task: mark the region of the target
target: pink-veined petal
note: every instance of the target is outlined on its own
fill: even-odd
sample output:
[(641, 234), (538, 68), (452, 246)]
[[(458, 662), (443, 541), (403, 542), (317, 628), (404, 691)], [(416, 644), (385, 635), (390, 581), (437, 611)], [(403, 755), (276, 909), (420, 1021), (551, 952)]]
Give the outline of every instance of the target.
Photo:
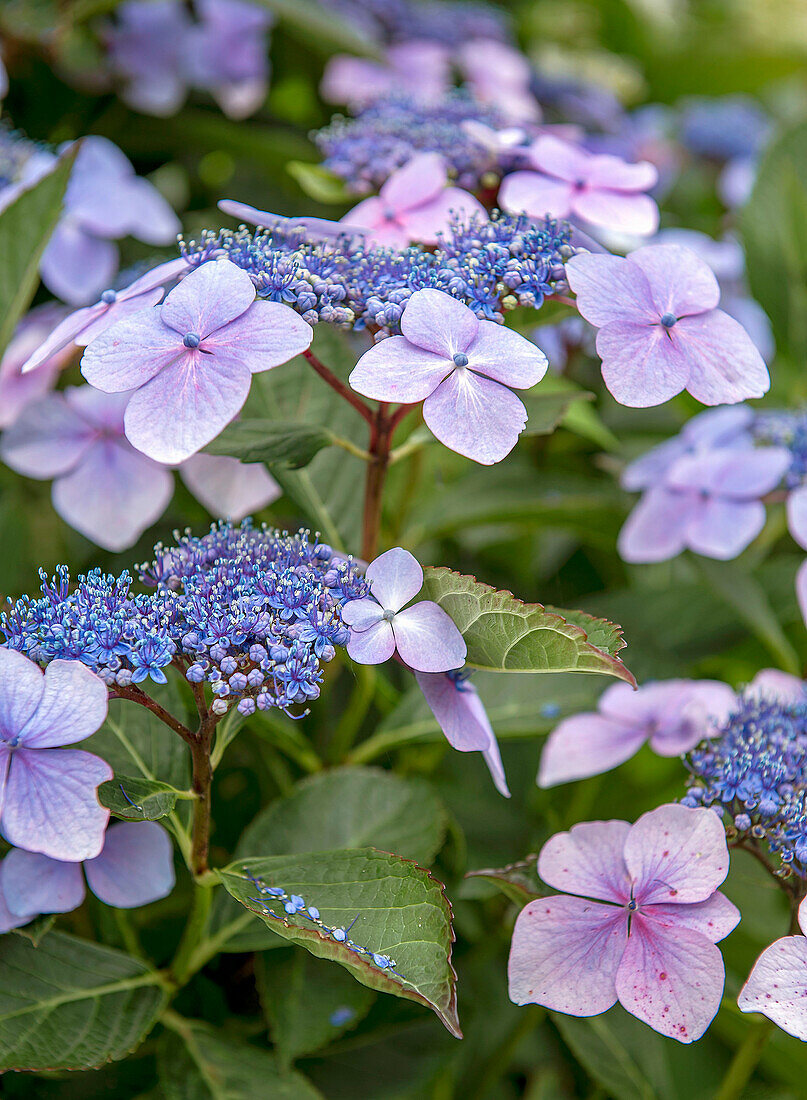
[(687, 533), (702, 504), (697, 493), (673, 492), (660, 487), (648, 491), (631, 513), (620, 531), (618, 539), (618, 551), (623, 560), (633, 563), (658, 562), (677, 556), (687, 545)]
[(13, 740), (35, 713), (43, 696), (45, 688), (44, 674), (37, 664), (15, 650), (0, 647), (0, 737), (7, 741)]
[(81, 373), (92, 386), (107, 393), (127, 391), (143, 385), (169, 365), (185, 357), (188, 353), (177, 333), (160, 320), (160, 308), (143, 308), (114, 324), (88, 345), (81, 360)]
[(537, 169), (566, 182), (571, 183), (587, 179), (594, 159), (586, 150), (579, 146), (549, 134), (542, 134), (530, 147), (528, 153), (530, 162)]
[(589, 187), (629, 192), (646, 191), (654, 187), (658, 180), (658, 171), (655, 165), (647, 161), (630, 163), (616, 156), (608, 154), (598, 154), (590, 157), (587, 168), (586, 180)]
[(95, 433), (90, 425), (72, 409), (62, 393), (53, 393), (45, 396), (27, 406), (13, 425), (4, 432), (0, 441), (0, 458), (16, 472), (33, 478), (49, 478), (63, 474), (74, 468), (92, 445)]
[(447, 181), (446, 165), (442, 156), (437, 153), (418, 153), (402, 167), (393, 172), (380, 189), (380, 199), (383, 205), (397, 212), (409, 211), (413, 208), (424, 204), (436, 196), (445, 188)]
[(226, 356), (229, 361), (241, 362), (253, 373), (263, 372), (286, 362), (305, 351), (311, 344), (313, 337), (313, 329), (303, 318), (288, 306), (281, 303), (262, 301), (256, 301), (242, 314), (230, 323), (220, 328), (210, 337), (204, 341), (204, 349), (220, 356)]
[(702, 808), (693, 809), (676, 804), (667, 804), (642, 815), (631, 828), (624, 845), (625, 861), (634, 884), (634, 895), (641, 906), (669, 902), (676, 904), (700, 902), (711, 896), (724, 880), (728, 871), (729, 861), (724, 828), (720, 818), (713, 810)]
[(23, 749), (15, 751), (10, 769), (0, 827), (9, 843), (65, 861), (75, 862), (93, 857), (100, 852), (110, 812), (98, 802), (96, 791), (99, 784), (113, 777), (112, 769), (101, 759), (85, 751), (72, 749)]
[(118, 908), (131, 908), (145, 905), (167, 896), (175, 885), (172, 843), (166, 831), (154, 821), (115, 823), (107, 831), (102, 852), (84, 865), (88, 885), (95, 895), (106, 904)]
[(406, 304), (401, 320), (401, 331), (408, 341), (418, 347), (450, 360), (459, 352), (466, 352), (478, 334), (480, 321), (469, 307), (443, 291), (432, 289), (424, 289), (415, 292)]
[(740, 921), (740, 910), (723, 894), (717, 891), (704, 901), (698, 903), (682, 905), (665, 904), (642, 906), (642, 919), (655, 921), (668, 928), (684, 927), (703, 935), (713, 943), (717, 943), (730, 934)]
[(571, 201), (571, 212), (587, 222), (613, 231), (644, 236), (649, 236), (657, 230), (659, 222), (659, 211), (656, 202), (649, 196), (639, 193), (602, 189), (586, 189), (573, 195)]
[(579, 823), (566, 832), (556, 834), (547, 841), (540, 853), (538, 863), (539, 876), (552, 888), (619, 904), (627, 904), (630, 897), (630, 885), (628, 872), (623, 855), (624, 844), (630, 829), (629, 823), (618, 820)]
[(56, 659), (49, 664), (44, 675), (44, 686), (35, 711), (18, 732), (20, 742), (26, 749), (37, 749), (59, 747), (83, 740), (98, 730), (106, 718), (108, 703), (108, 688), (97, 675), (79, 661)]
[(418, 671), (432, 673), (444, 672), (458, 668), (464, 663), (467, 653), (466, 643), (450, 616), (437, 604), (430, 601), (422, 601), (397, 613), (391, 622), (397, 650), (402, 660), (411, 668)]
[(646, 408), (666, 402), (686, 388), (689, 382), (692, 369), (691, 359), (670, 337), (663, 327), (624, 321), (614, 321), (599, 330), (596, 340), (596, 350), (602, 360), (602, 376), (610, 392), (619, 403), (634, 408)]
[(75, 337), (75, 344), (79, 347), (85, 347), (114, 324), (140, 310), (155, 307), (162, 299), (164, 292), (162, 288), (158, 287), (131, 299), (119, 299), (110, 306), (105, 306), (104, 311), (90, 321), (85, 324)]
[(672, 330), (675, 339), (692, 364), (687, 389), (698, 400), (707, 405), (729, 404), (748, 399), (763, 397), (770, 387), (770, 376), (763, 359), (742, 325), (720, 309), (694, 316), (682, 318)]
[(400, 547), (395, 547), (378, 556), (368, 567), (365, 576), (370, 585), (373, 597), (385, 609), (397, 612), (407, 603), (417, 595), (423, 585), (423, 569), (410, 552)]
[(203, 339), (234, 320), (246, 311), (255, 300), (255, 288), (247, 273), (229, 260), (223, 258), (205, 263), (192, 271), (168, 295), (160, 308), (160, 316), (164, 324), (183, 336), (188, 333), (195, 333)]
[(596, 714), (579, 714), (566, 719), (557, 726), (549, 736), (542, 751), (537, 785), (545, 788), (609, 771), (633, 756), (647, 739), (646, 731), (640, 727), (630, 726)]
[(426, 424), (438, 440), (454, 451), (484, 465), (491, 465), (502, 460), (512, 450), (527, 422), (527, 412), (522, 402), (512, 391), (496, 382), (463, 368), (454, 370), (423, 403), (423, 416)]
[(740, 1011), (761, 1013), (789, 1034), (803, 1041), (807, 1041), (807, 939), (803, 936), (787, 936), (777, 940), (761, 953), (738, 997)]
[(125, 416), (126, 434), (133, 446), (158, 462), (172, 464), (184, 461), (214, 439), (242, 408), (249, 392), (252, 377), (248, 368), (239, 362), (231, 362), (218, 355), (203, 355), (197, 351), (184, 356), (135, 392), (129, 402)]
[(498, 200), (502, 208), (511, 213), (524, 213), (540, 219), (546, 215), (556, 218), (564, 218), (570, 214), (574, 191), (571, 185), (536, 172), (523, 170), (511, 173), (504, 178), (500, 187)]
[(2, 891), (7, 905), (12, 914), (29, 918), (44, 913), (66, 913), (75, 909), (84, 901), (85, 889), (81, 863), (60, 861), (39, 853), (13, 848), (4, 859), (2, 874)]
[(377, 664), (382, 663), (390, 659), (395, 651), (395, 639), (389, 622), (382, 620), (362, 631), (352, 631), (346, 648), (350, 657), (359, 664)]
[(103, 302), (71, 312), (59, 323), (48, 336), (23, 363), (20, 369), (20, 374), (26, 374), (36, 369), (54, 355), (74, 342), (77, 336), (95, 321), (106, 313), (109, 307)]
[(575, 1016), (592, 1016), (604, 1012), (617, 1001), (615, 979), (626, 944), (627, 918), (626, 911), (581, 898), (559, 895), (534, 900), (523, 909), (516, 920), (508, 965), (509, 993), (511, 1000), (520, 1005), (534, 1003)]
[(691, 1043), (703, 1035), (717, 1012), (723, 992), (725, 972), (720, 950), (703, 935), (684, 927), (668, 928), (634, 917), (628, 942), (616, 975), (616, 988), (620, 1003), (632, 1014), (659, 1032), (682, 1043)]
[(403, 336), (393, 336), (376, 344), (361, 356), (349, 377), (349, 383), (356, 392), (376, 400), (412, 403), (423, 400), (430, 395), (446, 375), (455, 368), (450, 358), (418, 347)]
[(476, 336), (466, 350), (470, 368), (502, 384), (516, 388), (528, 388), (538, 383), (544, 376), (548, 368), (548, 360), (544, 353), (531, 341), (502, 325), (482, 320)]
[(641, 269), (647, 278), (659, 316), (669, 312), (679, 318), (690, 315), (697, 315), (713, 309), (718, 305), (720, 294), (718, 282), (710, 267), (691, 249), (681, 245), (648, 245), (630, 253), (627, 260)]
[(584, 318), (597, 327), (601, 327), (611, 322), (629, 322), (646, 325), (657, 323), (659, 319), (647, 279), (640, 269), (626, 260), (615, 256), (587, 253), (573, 256), (566, 266), (566, 272), (570, 286), (577, 299), (577, 307)]

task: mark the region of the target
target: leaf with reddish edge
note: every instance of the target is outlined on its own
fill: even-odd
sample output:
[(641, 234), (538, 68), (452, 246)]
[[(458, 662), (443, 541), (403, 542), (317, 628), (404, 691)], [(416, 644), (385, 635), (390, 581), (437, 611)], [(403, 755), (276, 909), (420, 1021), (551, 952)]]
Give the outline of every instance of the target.
[(490, 868), (467, 872), (465, 878), (469, 879), (480, 878), (489, 881), (512, 901), (521, 906), (525, 905), (536, 898), (545, 895), (546, 889), (537, 874), (537, 855), (529, 855), (523, 859), (501, 868)]
[[(431, 1008), (453, 1036), (462, 1037), (456, 1007), (456, 975), (451, 963), (451, 951), (454, 938), (451, 907), (442, 884), (413, 862), (370, 848), (262, 858), (245, 858), (216, 873), (227, 892), (278, 935), (302, 946), (316, 956), (333, 960), (346, 968), (362, 985), (419, 1003)], [(320, 913), (319, 924), (299, 912), (285, 913), (282, 900), (266, 895), (262, 904), (257, 888), (245, 873), (261, 880), (266, 886), (282, 887), (287, 895), (297, 895)], [(395, 972), (382, 969), (365, 956), (333, 938), (325, 929), (346, 928), (355, 920), (347, 938), (369, 951), (394, 958)]]
[(557, 613), (537, 603), (524, 603), (508, 591), (499, 591), (469, 576), (456, 573), (446, 567), (424, 569), (425, 580), (420, 596), (435, 601), (449, 614), (461, 632), (468, 646), (467, 667), (486, 671), (520, 673), (585, 672), (612, 675), (635, 686), (636, 680), (615, 653), (624, 646), (619, 629), (612, 624), (579, 612)]

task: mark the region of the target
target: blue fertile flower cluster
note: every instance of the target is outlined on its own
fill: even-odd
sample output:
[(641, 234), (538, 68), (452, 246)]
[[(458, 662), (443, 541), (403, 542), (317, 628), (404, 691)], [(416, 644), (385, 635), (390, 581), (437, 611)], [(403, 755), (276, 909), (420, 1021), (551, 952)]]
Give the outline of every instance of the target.
[(756, 439), (763, 443), (786, 447), (791, 453), (791, 465), (785, 476), (785, 483), (790, 490), (803, 484), (807, 478), (807, 412), (771, 411), (757, 411), (753, 427), (753, 433)]
[(241, 714), (277, 707), (284, 710), (318, 697), (322, 675), (319, 663), (330, 661), (349, 636), (339, 611), (344, 602), (364, 596), (368, 587), (351, 562), (335, 555), (329, 546), (309, 543), (306, 531), (291, 536), (246, 522), (237, 527), (221, 522), (203, 537), (183, 536), (173, 548), (155, 547), (155, 560), (139, 569), (140, 580), (153, 591), (134, 594), (128, 571), (116, 578), (93, 569), (72, 588), (66, 566), (50, 582), (43, 574), (42, 598), (21, 597), (0, 619), (7, 646), (22, 652), (43, 665), (56, 658), (81, 660), (111, 686), (128, 687), (148, 679), (166, 683), (164, 668), (173, 662), (193, 684), (208, 682), (215, 697), (213, 712), (223, 715), (235, 701)]
[(742, 839), (746, 837), (765, 842), (781, 862), (783, 868), (790, 868), (801, 877), (807, 876), (807, 701), (784, 701), (747, 691), (740, 699), (737, 708), (714, 738), (700, 744), (687, 755), (686, 762), (692, 774), (688, 792), (682, 801), (686, 806), (722, 808)]
[[(301, 916), (312, 923), (337, 943), (341, 943), (351, 951), (362, 956), (379, 969), (395, 975), (405, 981), (404, 977), (396, 971), (396, 961), (387, 955), (373, 951), (354, 942), (349, 936), (349, 932), (356, 919), (347, 927), (330, 927), (323, 922), (318, 909), (314, 906), (308, 905), (300, 895), (287, 893), (283, 887), (267, 886), (262, 880), (251, 875), (245, 866), (244, 871), (245, 876), (256, 888), (260, 896), (248, 898), (260, 905), (264, 914), (288, 923), (288, 917)], [(274, 899), (277, 904), (283, 904), (283, 913), (275, 912), (270, 906), (267, 899)]]
[(477, 104), (467, 95), (457, 92), (446, 96), (437, 103), (423, 104), (404, 97), (378, 101), (362, 111), (353, 119), (337, 116), (330, 125), (315, 134), (315, 141), (325, 158), (323, 166), (345, 181), (350, 191), (361, 194), (377, 191), (394, 171), (423, 151), (442, 154), (450, 173), (458, 185), (470, 191), (497, 185), (500, 174), (496, 155), (466, 133), (462, 124), (470, 120), (498, 130), (506, 125), (496, 111)]
[(182, 255), (194, 266), (224, 256), (249, 273), (260, 297), (289, 304), (312, 325), (320, 321), (387, 334), (397, 333), (404, 306), (414, 291), (429, 288), (440, 289), (469, 306), (481, 318), (503, 323), (503, 311), (522, 305), (538, 310), (546, 296), (567, 291), (564, 263), (573, 253), (569, 225), (548, 219), (540, 224), (522, 215), (494, 214), (488, 222), (476, 217), (463, 223), (456, 221), (435, 251), (412, 245), (404, 251), (369, 247), (352, 237), (326, 241), (315, 239), (299, 226), (276, 226), (251, 232), (245, 229), (204, 233), (200, 241), (181, 242)]

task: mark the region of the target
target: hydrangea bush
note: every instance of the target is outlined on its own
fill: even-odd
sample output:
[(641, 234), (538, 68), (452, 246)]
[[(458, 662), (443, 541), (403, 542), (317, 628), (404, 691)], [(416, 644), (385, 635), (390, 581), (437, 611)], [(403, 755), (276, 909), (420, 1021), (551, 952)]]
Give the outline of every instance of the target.
[(807, 1067), (807, 422), (803, 381), (807, 127), (792, 41), (766, 24), (766, 64), (757, 71), (748, 45), (761, 35), (749, 7), (727, 0), (707, 35), (694, 14), (681, 12), (674, 35), (662, 12), (578, 4), (573, 45), (543, 9), (451, 0), (142, 0), (61, 5), (51, 17), (25, 0), (0, 11), (0, 594), (0, 1070), (8, 1097), (225, 1098), (564, 1097), (799, 1100)]

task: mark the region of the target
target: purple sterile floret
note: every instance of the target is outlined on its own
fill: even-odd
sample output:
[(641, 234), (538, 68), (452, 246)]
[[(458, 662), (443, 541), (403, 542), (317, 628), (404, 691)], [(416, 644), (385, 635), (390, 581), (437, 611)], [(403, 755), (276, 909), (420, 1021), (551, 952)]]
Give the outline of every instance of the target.
[(394, 548), (377, 557), (367, 568), (366, 577), (371, 592), (367, 597), (345, 603), (341, 610), (342, 621), (351, 629), (347, 649), (352, 659), (362, 664), (377, 664), (388, 660), (397, 651), (402, 661), (417, 672), (436, 673), (459, 668), (465, 660), (466, 646), (461, 634), (447, 613), (433, 601), (422, 601), (405, 608), (423, 586), (423, 570), (412, 554), (401, 548)]
[(552, 888), (569, 892), (535, 899), (520, 912), (515, 925), (509, 963), (510, 998), (519, 1005), (534, 1003), (575, 1016), (597, 1016), (617, 1003), (662, 1034), (687, 1044), (696, 1040), (706, 1031), (720, 1004), (725, 975), (722, 957), (715, 944), (729, 934), (739, 921), (739, 910), (717, 889), (728, 874), (729, 857), (721, 819), (711, 810), (665, 805), (642, 816), (634, 825), (616, 820), (583, 823), (553, 837), (543, 846), (538, 863), (539, 876)]

